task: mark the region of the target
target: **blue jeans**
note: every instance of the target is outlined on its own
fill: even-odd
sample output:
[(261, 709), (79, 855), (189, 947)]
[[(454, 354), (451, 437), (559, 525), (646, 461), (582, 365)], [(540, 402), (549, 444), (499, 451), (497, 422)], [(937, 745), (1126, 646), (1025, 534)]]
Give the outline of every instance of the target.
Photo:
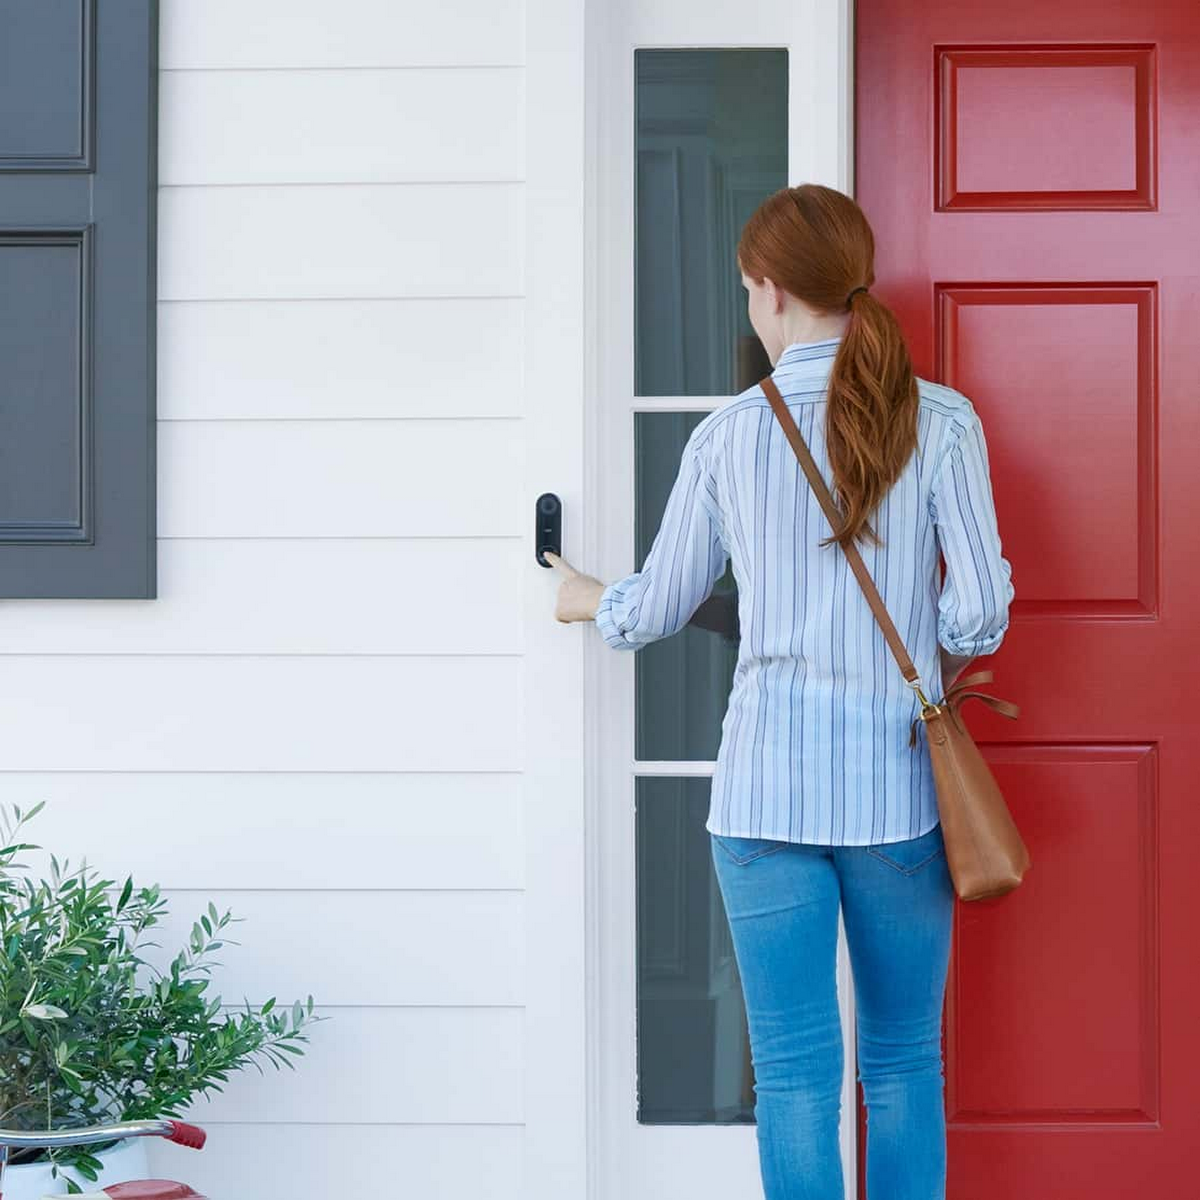
[(940, 824), (917, 838), (872, 845), (823, 845), (710, 834), (714, 866), (732, 935), (745, 1004), (755, 1082), (758, 1150), (765, 1200), (845, 1200), (838, 1135), (844, 1059), (836, 984), (837, 919), (840, 900), (855, 989), (858, 1071), (867, 1110), (866, 1184), (868, 1200), (944, 1200), (946, 1168), (944, 1081), (941, 1028), (955, 899)]

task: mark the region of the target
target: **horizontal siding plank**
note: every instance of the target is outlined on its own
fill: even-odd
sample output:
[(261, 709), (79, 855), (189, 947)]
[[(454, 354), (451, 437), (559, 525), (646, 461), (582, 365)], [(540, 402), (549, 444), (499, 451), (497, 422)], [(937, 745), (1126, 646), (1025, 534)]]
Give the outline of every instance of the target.
[(524, 884), (523, 779), (517, 774), (474, 772), (226, 772), (210, 768), (199, 771), (92, 772), (75, 770), (0, 771), (4, 803), (28, 808), (41, 799), (47, 804), (29, 825), (30, 841), (77, 863), (84, 857), (107, 877), (158, 883), (177, 892), (234, 890), (437, 889), (519, 890)]
[(165, 188), (159, 192), (159, 252), (158, 295), (160, 300), (227, 299), (374, 298), (522, 295), (523, 289), (523, 185), (517, 183), (301, 185)]
[(165, 72), (160, 80), (160, 185), (207, 184), (518, 180), (523, 177), (522, 70), (487, 67), (470, 69), (310, 71)]
[[(170, 909), (151, 937), (160, 947), (145, 950), (148, 962), (166, 969), (174, 955), (187, 946), (192, 926), (212, 901), (220, 912), (231, 911), (236, 919), (225, 932), (240, 945), (226, 942), (217, 950), (211, 993), (236, 1006), (248, 999), (256, 1008), (272, 996), (287, 1004), (311, 994), (320, 1006), (504, 1006), (524, 1003), (524, 907), (522, 893), (474, 890), (269, 892), (265, 891), (167, 891), (162, 892)], [(309, 850), (324, 858), (323, 849)]]
[[(197, 537), (512, 536), (525, 532), (520, 475), (524, 447), (522, 421), (434, 421), (160, 422), (158, 432), (159, 474), (159, 534), (168, 537)], [(439, 580), (412, 579), (410, 587), (440, 589)]]
[(429, 65), (520, 64), (523, 58), (523, 8), (520, 0), (451, 0), (437, 5), (419, 4), (411, 0), (342, 0), (335, 6), (321, 0), (162, 0), (160, 64), (163, 68), (383, 66)]
[[(309, 539), (163, 539), (158, 546), (159, 597), (151, 604), (114, 600), (33, 599), (6, 601), (0, 628), (0, 653), (103, 653), (520, 654), (525, 630), (522, 609), (523, 578), (530, 565), (527, 541), (514, 538)], [(488, 620), (480, 620), (480, 581), (486, 581)]]
[(522, 415), (523, 301), (505, 298), (410, 299), (399, 300), (163, 302), (158, 309), (158, 416), (169, 419), (412, 417), (513, 417)]
[(0, 728), (5, 729), (5, 765), (26, 770), (66, 769), (93, 770), (520, 770), (524, 741), (521, 736), (523, 671), (519, 657), (261, 657), (39, 656), (8, 656), (0, 683)]
[[(152, 1173), (163, 1178), (183, 1180), (219, 1200), (349, 1200), (353, 1197), (386, 1196), (401, 1200), (518, 1200), (528, 1195), (523, 1176), (524, 1127), (517, 1125), (376, 1125), (366, 1129), (345, 1123), (328, 1126), (300, 1124), (278, 1124), (207, 1125), (208, 1141), (201, 1154), (151, 1138), (149, 1150)], [(270, 1118), (269, 1107), (259, 1119)]]
[[(421, 1007), (317, 1010), (331, 1019), (313, 1026), (305, 1055), (296, 1060), (296, 1072), (265, 1065), (263, 1075), (251, 1068), (231, 1078), (222, 1094), (195, 1103), (188, 1116), (202, 1125), (206, 1120), (252, 1122), (268, 1114), (274, 1123), (314, 1122), (385, 1123), (399, 1122), (507, 1124), (523, 1121), (523, 1008)], [(315, 949), (337, 956), (337, 946)]]

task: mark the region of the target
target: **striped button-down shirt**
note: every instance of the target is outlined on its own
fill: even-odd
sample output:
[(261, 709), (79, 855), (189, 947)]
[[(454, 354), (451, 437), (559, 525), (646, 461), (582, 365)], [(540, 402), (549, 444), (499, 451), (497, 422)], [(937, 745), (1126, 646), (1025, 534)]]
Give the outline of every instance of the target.
[[(739, 652), (714, 770), (706, 829), (711, 833), (825, 844), (871, 844), (913, 838), (938, 823), (934, 782), (922, 725), (913, 748), (907, 744), (920, 701), (903, 677), (840, 546), (816, 544), (833, 532), (761, 388), (757, 383), (706, 416), (688, 438), (662, 522), (641, 569), (605, 587), (596, 616), (597, 628), (610, 647), (633, 650), (682, 629), (731, 562), (738, 590)], [(1012, 589), (1010, 562), (1002, 555), (982, 427), (970, 399), (954, 389), (919, 378), (918, 447), (869, 520), (885, 545), (858, 547), (931, 701), (943, 697), (938, 642), (956, 655), (983, 656), (997, 649), (1007, 629)], [(831, 491), (833, 482), (825, 439), (826, 385), (840, 337), (786, 346), (772, 375)], [(944, 585), (939, 588), (939, 550), (947, 563)]]

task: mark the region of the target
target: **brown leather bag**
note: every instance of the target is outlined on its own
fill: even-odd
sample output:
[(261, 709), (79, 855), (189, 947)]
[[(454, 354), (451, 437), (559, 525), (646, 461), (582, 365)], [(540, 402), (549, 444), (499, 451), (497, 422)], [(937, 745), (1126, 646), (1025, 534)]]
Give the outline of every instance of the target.
[[(915, 746), (918, 721), (925, 725), (948, 866), (959, 899), (974, 900), (1004, 895), (1018, 886), (1030, 864), (1030, 857), (996, 781), (958, 712), (964, 700), (976, 697), (1004, 716), (1015, 720), (1020, 711), (1016, 705), (972, 689), (973, 685), (992, 681), (992, 671), (978, 671), (956, 681), (939, 704), (928, 700), (921, 689), (920, 679), (856, 547), (851, 543), (842, 548), (909, 686), (913, 687), (922, 707), (910, 728), (909, 746)], [(841, 514), (771, 376), (759, 381), (833, 529), (839, 528)]]

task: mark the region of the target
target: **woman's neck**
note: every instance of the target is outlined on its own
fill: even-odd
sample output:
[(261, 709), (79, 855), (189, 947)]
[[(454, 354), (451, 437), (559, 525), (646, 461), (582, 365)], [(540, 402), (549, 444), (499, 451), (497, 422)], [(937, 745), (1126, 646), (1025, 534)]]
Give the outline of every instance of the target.
[(843, 336), (849, 323), (851, 313), (817, 316), (799, 312), (794, 314), (788, 314), (781, 322), (780, 332), (782, 339), (781, 350), (790, 344), (815, 342)]

